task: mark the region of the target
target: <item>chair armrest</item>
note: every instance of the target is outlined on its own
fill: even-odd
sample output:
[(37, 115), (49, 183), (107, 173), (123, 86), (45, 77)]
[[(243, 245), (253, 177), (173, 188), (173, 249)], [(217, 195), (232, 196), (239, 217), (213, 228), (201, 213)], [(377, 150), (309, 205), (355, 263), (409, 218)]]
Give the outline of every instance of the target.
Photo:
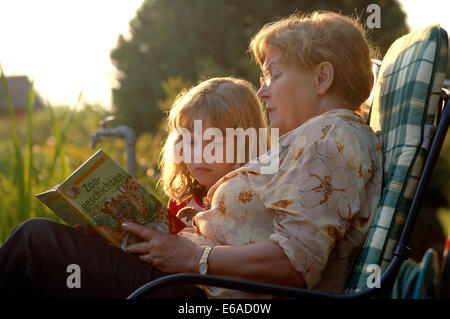
[(243, 291), (255, 293), (276, 295), (285, 297), (322, 298), (341, 298), (345, 295), (336, 295), (303, 289), (275, 285), (251, 281), (242, 280), (210, 275), (205, 275), (186, 273), (181, 273), (165, 276), (150, 282), (142, 286), (130, 295), (127, 299), (134, 299), (151, 290), (161, 288), (173, 284), (182, 283), (199, 284), (226, 288), (231, 289), (235, 289)]
[(165, 276), (152, 281), (140, 287), (127, 297), (127, 299), (136, 299), (153, 290), (174, 284), (183, 283), (198, 284), (225, 288), (239, 290), (247, 292), (272, 295), (290, 298), (315, 299), (355, 299), (370, 298), (376, 296), (380, 296), (388, 299), (394, 280), (405, 257), (395, 256), (381, 277), (381, 286), (386, 289), (370, 288), (351, 294), (334, 294), (311, 290), (263, 283), (245, 280), (241, 280), (211, 275), (205, 275), (186, 273), (174, 274)]
[(182, 283), (199, 284), (239, 290), (253, 293), (274, 295), (283, 297), (294, 298), (334, 299), (343, 299), (367, 297), (373, 294), (373, 289), (367, 289), (362, 292), (353, 294), (334, 294), (304, 289), (276, 285), (257, 282), (252, 281), (242, 280), (210, 275), (205, 275), (185, 273), (181, 273), (179, 274), (174, 274), (162, 277), (148, 283), (135, 290), (127, 299), (136, 299), (152, 290), (175, 284)]

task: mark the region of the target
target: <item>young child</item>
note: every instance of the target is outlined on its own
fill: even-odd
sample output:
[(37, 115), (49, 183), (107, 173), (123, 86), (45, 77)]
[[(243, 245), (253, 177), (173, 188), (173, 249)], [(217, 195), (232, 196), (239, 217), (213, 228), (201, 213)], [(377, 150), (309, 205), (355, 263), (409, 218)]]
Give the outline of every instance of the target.
[[(169, 136), (162, 151), (162, 158), (160, 164), (162, 174), (161, 179), (165, 193), (169, 196), (168, 209), (182, 219), (186, 224), (190, 225), (191, 219), (197, 212), (206, 209), (203, 200), (211, 186), (228, 173), (244, 164), (237, 160), (237, 151), (245, 152), (245, 163), (253, 159), (253, 155), (262, 155), (250, 152), (251, 144), (246, 140), (245, 149), (236, 150), (236, 143), (233, 152), (234, 163), (226, 163), (226, 128), (242, 128), (244, 132), (249, 128), (255, 128), (258, 133), (260, 128), (267, 128), (262, 106), (256, 94), (254, 87), (247, 81), (230, 77), (209, 79), (188, 90), (181, 93), (174, 102), (168, 118), (168, 130)], [(176, 146), (184, 137), (175, 133), (185, 129), (194, 134), (195, 120), (197, 125), (201, 119), (202, 129), (202, 136), (192, 134), (190, 153), (192, 158), (182, 161), (175, 160)], [(215, 162), (207, 161), (203, 156), (208, 148), (212, 149), (213, 144), (221, 146), (223, 159)], [(202, 155), (201, 163), (194, 161), (195, 145), (201, 145)], [(203, 137), (205, 132), (209, 128), (221, 131), (222, 137), (216, 135)], [(185, 151), (184, 147), (178, 154), (183, 155)], [(268, 133), (266, 137), (268, 142)]]

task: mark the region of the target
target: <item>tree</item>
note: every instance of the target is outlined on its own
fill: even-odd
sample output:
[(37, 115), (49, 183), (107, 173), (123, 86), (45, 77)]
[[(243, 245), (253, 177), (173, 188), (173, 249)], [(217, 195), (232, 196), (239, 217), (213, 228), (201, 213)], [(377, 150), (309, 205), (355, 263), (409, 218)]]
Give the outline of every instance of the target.
[[(138, 135), (146, 131), (157, 132), (164, 114), (158, 105), (167, 98), (161, 85), (170, 78), (180, 78), (186, 83), (195, 83), (204, 78), (215, 76), (235, 76), (244, 78), (258, 85), (259, 70), (246, 52), (250, 38), (257, 32), (262, 25), (297, 11), (309, 12), (320, 9), (326, 9), (359, 16), (364, 20), (369, 16), (365, 9), (374, 0), (332, 0), (313, 1), (285, 0), (276, 1), (270, 0), (247, 1), (236, 0), (148, 0), (143, 3), (130, 23), (131, 39), (126, 39), (120, 34), (116, 48), (111, 51), (111, 58), (118, 71), (118, 87), (112, 89), (114, 111), (118, 121), (133, 127)], [(405, 22), (405, 15), (395, 0), (384, 0), (379, 2), (381, 13), (381, 29), (373, 29), (370, 35), (383, 54), (394, 39), (408, 32)]]

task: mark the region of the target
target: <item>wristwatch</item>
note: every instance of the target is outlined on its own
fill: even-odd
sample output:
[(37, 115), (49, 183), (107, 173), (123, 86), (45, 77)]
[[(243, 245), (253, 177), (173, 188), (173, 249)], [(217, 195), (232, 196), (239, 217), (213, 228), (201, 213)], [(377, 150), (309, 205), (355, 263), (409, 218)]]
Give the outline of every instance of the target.
[(206, 247), (202, 255), (198, 265), (199, 271), (200, 274), (205, 275), (207, 274), (208, 270), (208, 257), (213, 247)]

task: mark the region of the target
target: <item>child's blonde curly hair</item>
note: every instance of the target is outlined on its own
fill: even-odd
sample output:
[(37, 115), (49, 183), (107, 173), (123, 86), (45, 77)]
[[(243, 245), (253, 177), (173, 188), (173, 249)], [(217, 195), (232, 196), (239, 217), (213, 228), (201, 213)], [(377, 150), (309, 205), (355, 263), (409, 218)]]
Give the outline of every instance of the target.
[[(262, 106), (256, 94), (256, 90), (252, 84), (244, 80), (231, 77), (213, 78), (202, 82), (188, 90), (185, 90), (178, 95), (173, 104), (168, 117), (168, 137), (161, 152), (162, 156), (160, 163), (162, 185), (167, 196), (174, 199), (179, 203), (197, 194), (201, 199), (207, 191), (190, 173), (185, 162), (177, 163), (174, 158), (174, 145), (180, 141), (181, 137), (173, 134), (178, 129), (187, 129), (193, 133), (194, 127), (194, 120), (202, 120), (209, 123), (213, 127), (220, 129), (225, 137), (226, 128), (241, 128), (245, 130), (249, 128), (267, 128), (267, 123)], [(249, 161), (247, 149), (245, 161)], [(177, 136), (177, 139), (169, 138), (172, 136)]]

